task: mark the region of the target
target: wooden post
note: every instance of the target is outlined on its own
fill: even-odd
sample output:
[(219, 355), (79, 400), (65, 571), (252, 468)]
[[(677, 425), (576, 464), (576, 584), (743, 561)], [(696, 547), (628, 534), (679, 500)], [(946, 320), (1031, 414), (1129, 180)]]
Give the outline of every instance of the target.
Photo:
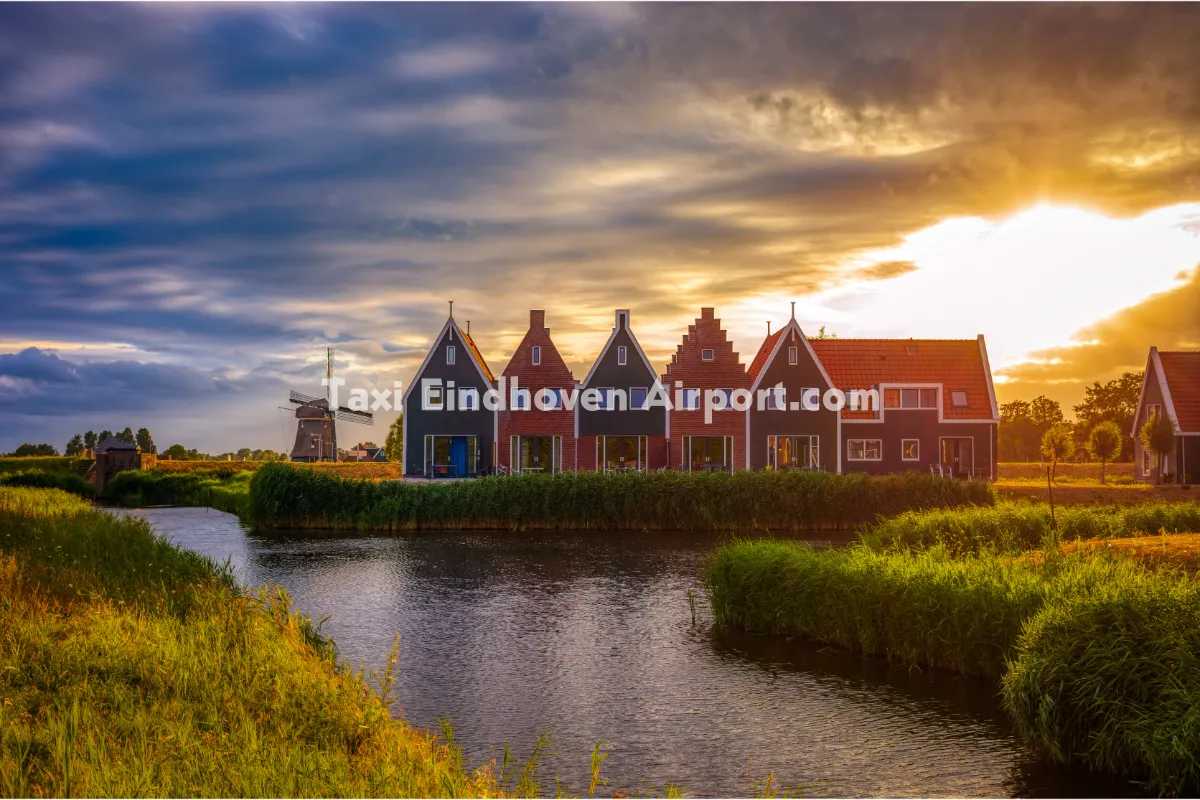
[(1056, 531), (1056, 523), (1053, 496), (1051, 474), (1051, 467), (1047, 465), (1047, 477), (1048, 493), (1051, 515), (1051, 529)]

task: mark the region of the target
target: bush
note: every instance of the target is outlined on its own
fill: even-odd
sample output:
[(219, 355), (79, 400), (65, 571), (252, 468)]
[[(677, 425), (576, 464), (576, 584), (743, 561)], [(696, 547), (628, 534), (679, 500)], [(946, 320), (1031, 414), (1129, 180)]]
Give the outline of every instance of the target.
[[(1013, 553), (1042, 547), (1051, 534), (1051, 517), (1048, 505), (1029, 503), (1001, 503), (991, 507), (940, 509), (904, 513), (867, 526), (862, 533), (862, 540), (874, 549), (895, 548), (921, 548), (943, 545), (953, 553), (972, 553), (987, 550), (1003, 553)], [(1058, 508), (1055, 513), (1058, 527), (1056, 540), (1063, 541), (1134, 536), (1157, 533), (1161, 530), (1171, 533), (1200, 531), (1200, 503), (1167, 503), (1159, 501), (1127, 506), (1093, 507), (1074, 506)]]
[(94, 486), (73, 472), (49, 472), (38, 469), (4, 474), (0, 474), (0, 486), (26, 487), (37, 488), (56, 488), (89, 499), (93, 498), (95, 493)]
[(874, 476), (817, 472), (657, 473), (565, 473), (557, 475), (523, 475), (428, 483), (358, 481), (315, 469), (269, 463), (253, 474), (250, 495), (250, 515), (255, 524), (277, 527), (345, 528), (394, 530), (436, 528), (683, 529), (800, 530), (818, 528), (850, 528), (884, 515), (911, 509), (994, 502), (991, 487), (987, 483), (955, 481), (921, 473)]
[(132, 507), (151, 505), (208, 506), (243, 516), (247, 513), (249, 502), (250, 472), (209, 471), (190, 473), (164, 473), (156, 470), (148, 471), (132, 470), (118, 473), (106, 486), (106, 495), (109, 500), (121, 506)]

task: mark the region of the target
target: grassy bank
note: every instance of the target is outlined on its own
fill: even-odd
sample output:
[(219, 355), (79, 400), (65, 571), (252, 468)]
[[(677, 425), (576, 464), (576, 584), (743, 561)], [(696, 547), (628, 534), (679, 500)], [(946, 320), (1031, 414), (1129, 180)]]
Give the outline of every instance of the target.
[(0, 474), (0, 486), (35, 488), (55, 488), (88, 499), (94, 498), (95, 487), (79, 475), (73, 472), (47, 471), (36, 469)]
[(385, 697), (391, 676), (377, 676), (383, 692), (368, 685), (374, 681), (340, 666), (307, 620), (292, 613), (282, 590), (247, 598), (232, 588), (229, 576), (205, 558), (178, 549), (155, 537), (144, 523), (95, 511), (73, 496), (47, 490), (0, 488), (0, 779), (0, 794), (11, 796), (491, 796), (501, 791), (490, 768), (466, 772), (459, 749), (391, 717)]
[(953, 553), (970, 553), (990, 550), (1000, 553), (1014, 553), (1043, 547), (1054, 540), (1063, 541), (1128, 537), (1162, 532), (1173, 533), (1200, 531), (1200, 502), (1176, 503), (1153, 502), (1127, 506), (1062, 507), (1055, 510), (1056, 535), (1052, 536), (1050, 508), (1046, 505), (1024, 502), (1005, 502), (987, 507), (940, 509), (904, 513), (866, 525), (862, 533), (863, 541), (874, 549), (922, 549), (941, 544)]
[(118, 473), (106, 486), (106, 495), (109, 501), (125, 507), (135, 507), (153, 505), (208, 506), (246, 518), (249, 510), (251, 472), (237, 472), (227, 469), (219, 471), (203, 471), (183, 473), (165, 473), (157, 470), (147, 471), (130, 471)]
[(93, 463), (92, 459), (62, 456), (31, 456), (29, 457), (10, 457), (0, 458), (0, 475), (8, 473), (23, 472), (34, 470), (52, 473), (73, 473), (81, 476), (85, 474), (89, 466)]
[(851, 529), (882, 514), (894, 514), (909, 509), (993, 502), (990, 488), (986, 483), (953, 481), (917, 473), (875, 477), (814, 472), (663, 473), (526, 475), (427, 483), (358, 481), (315, 470), (269, 464), (255, 473), (250, 487), (250, 517), (255, 524), (274, 527), (394, 530), (442, 528), (677, 529), (799, 530), (812, 528)]
[(1200, 770), (1195, 755), (1200, 749), (1200, 663), (1200, 582), (1178, 571), (1148, 571), (1136, 561), (1088, 551), (1031, 562), (988, 554), (953, 557), (943, 546), (924, 551), (878, 552), (860, 544), (840, 552), (769, 539), (734, 543), (717, 551), (706, 575), (716, 623), (739, 629), (801, 636), (911, 664), (936, 666), (1001, 679), (1005, 704), (1027, 739), (1054, 760), (1082, 762), (1097, 770), (1148, 778), (1158, 790), (1171, 793), (1200, 788)]

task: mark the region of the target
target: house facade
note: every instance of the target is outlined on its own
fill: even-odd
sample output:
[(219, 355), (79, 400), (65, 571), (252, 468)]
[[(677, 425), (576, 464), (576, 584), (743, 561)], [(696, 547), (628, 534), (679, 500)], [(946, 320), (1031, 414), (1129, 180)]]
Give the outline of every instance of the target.
[[(505, 409), (498, 411), (498, 464), (510, 473), (555, 473), (575, 468), (576, 449), (574, 409), (567, 409), (565, 401), (575, 390), (575, 379), (553, 342), (545, 322), (545, 310), (530, 310), (530, 326), (502, 374), (499, 385), (506, 399)], [(537, 403), (540, 393), (542, 404)]]
[[(746, 468), (746, 412), (735, 409), (731, 402), (734, 391), (749, 389), (750, 380), (745, 367), (712, 308), (701, 308), (701, 314), (688, 329), (671, 360), (663, 377), (663, 385), (669, 391), (673, 407), (669, 413), (670, 436), (668, 449), (671, 467), (688, 471), (720, 470), (729, 471)], [(726, 408), (711, 411), (706, 417), (704, 406), (705, 392), (720, 392), (725, 398)]]
[(495, 412), (486, 410), (483, 403), (485, 393), (495, 385), (495, 379), (471, 337), (450, 316), (434, 341), (412, 381), (402, 396), (403, 412), (404, 474), (431, 477), (466, 477), (489, 473), (496, 465), (497, 418)]
[(643, 408), (656, 386), (661, 387), (658, 377), (632, 331), (628, 308), (615, 311), (615, 323), (609, 338), (580, 386), (575, 412), (575, 429), (577, 451), (576, 468), (589, 471), (643, 471), (659, 469), (668, 466), (668, 414), (665, 407)]
[(831, 382), (849, 398), (860, 397), (859, 409), (848, 407), (841, 409), (838, 442), (841, 471), (877, 474), (907, 471), (930, 471), (961, 478), (995, 479), (999, 415), (984, 337), (971, 340), (860, 339), (813, 339), (810, 344)]
[(746, 437), (749, 455), (748, 469), (816, 469), (841, 472), (838, 443), (839, 413), (825, 406), (824, 397), (834, 385), (793, 315), (785, 326), (766, 337), (749, 369), (752, 405), (745, 413)]
[[(1186, 484), (1200, 481), (1200, 351), (1160, 351), (1155, 347), (1150, 347), (1142, 388), (1131, 434), (1134, 440), (1134, 467), (1136, 479), (1145, 482), (1157, 482), (1161, 468), (1163, 482)], [(1174, 447), (1170, 452), (1161, 455), (1146, 449), (1140, 439), (1140, 430), (1154, 414), (1164, 414), (1171, 422), (1175, 430)]]

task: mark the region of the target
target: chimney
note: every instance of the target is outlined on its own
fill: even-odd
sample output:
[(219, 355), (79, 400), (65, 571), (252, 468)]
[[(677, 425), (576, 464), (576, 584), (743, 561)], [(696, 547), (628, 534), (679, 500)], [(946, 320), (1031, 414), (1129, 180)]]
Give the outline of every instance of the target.
[(617, 329), (625, 328), (627, 329), (629, 325), (629, 317), (630, 313), (628, 309), (619, 309), (615, 311), (616, 325)]
[(545, 332), (545, 310), (530, 310), (530, 323), (529, 327), (531, 331), (538, 330)]
[(711, 307), (706, 308), (701, 308), (701, 318), (705, 320), (713, 320), (715, 317), (715, 309)]

